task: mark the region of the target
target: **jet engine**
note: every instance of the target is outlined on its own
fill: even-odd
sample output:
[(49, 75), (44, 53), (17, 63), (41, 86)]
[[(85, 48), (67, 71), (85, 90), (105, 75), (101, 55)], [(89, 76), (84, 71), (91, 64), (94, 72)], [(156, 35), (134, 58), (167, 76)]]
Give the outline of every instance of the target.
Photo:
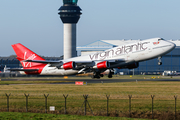
[(102, 61), (104, 62), (97, 63), (97, 65), (92, 68), (96, 69), (106, 69), (110, 67), (110, 65), (108, 61)]
[(74, 69), (76, 65), (75, 66), (75, 62), (72, 61), (70, 62), (65, 63), (60, 67), (65, 70), (71, 69)]
[(137, 62), (132, 64), (131, 64), (127, 66), (128, 69), (132, 69), (137, 68), (139, 67), (139, 63)]
[(131, 69), (138, 68), (139, 67), (139, 63), (137, 62), (130, 64), (123, 67), (118, 67), (118, 69), (122, 69), (126, 68)]

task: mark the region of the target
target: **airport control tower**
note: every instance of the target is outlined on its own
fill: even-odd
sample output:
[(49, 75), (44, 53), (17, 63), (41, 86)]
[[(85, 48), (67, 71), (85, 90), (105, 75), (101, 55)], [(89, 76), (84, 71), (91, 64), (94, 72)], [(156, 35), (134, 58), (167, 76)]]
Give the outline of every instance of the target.
[(82, 14), (81, 12), (81, 8), (78, 6), (77, 5), (78, 0), (63, 0), (63, 7), (62, 5), (59, 9), (60, 12), (57, 14), (59, 14), (62, 21), (64, 25), (64, 59), (69, 59), (67, 58), (75, 57), (77, 56), (76, 47), (76, 25), (79, 19), (81, 14)]

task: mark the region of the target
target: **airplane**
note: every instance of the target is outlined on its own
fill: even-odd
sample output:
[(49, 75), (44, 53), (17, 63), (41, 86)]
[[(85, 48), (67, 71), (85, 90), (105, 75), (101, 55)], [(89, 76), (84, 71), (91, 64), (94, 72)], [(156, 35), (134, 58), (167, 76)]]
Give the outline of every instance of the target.
[(60, 75), (64, 76), (71, 75), (93, 72), (92, 78), (96, 78), (98, 79), (102, 77), (103, 77), (103, 72), (109, 69), (109, 73), (107, 77), (112, 78), (114, 68), (123, 69), (127, 68), (130, 69), (138, 68), (139, 66), (139, 62), (145, 61), (151, 59), (158, 58), (158, 65), (162, 64), (161, 60), (161, 56), (162, 56), (168, 53), (173, 50), (176, 46), (175, 44), (169, 41), (166, 41), (162, 38), (151, 38), (153, 39), (149, 39), (123, 45), (120, 45), (111, 49), (106, 50), (102, 52), (98, 52), (96, 53), (83, 56), (76, 57), (63, 60), (53, 61), (48, 61), (44, 59), (40, 56), (35, 53), (21, 44), (20, 43), (14, 44), (12, 46), (17, 56), (17, 58), (20, 62), (22, 64), (23, 68), (12, 68), (11, 71), (20, 71), (20, 73), (31, 75)]

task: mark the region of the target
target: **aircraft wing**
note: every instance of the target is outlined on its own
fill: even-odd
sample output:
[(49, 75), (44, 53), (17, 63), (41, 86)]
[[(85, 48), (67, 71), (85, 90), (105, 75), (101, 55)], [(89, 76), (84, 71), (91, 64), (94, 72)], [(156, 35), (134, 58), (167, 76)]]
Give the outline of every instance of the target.
[[(121, 62), (125, 62), (125, 60), (123, 59), (113, 59), (109, 60), (105, 60), (91, 61), (74, 61), (77, 66), (77, 70), (78, 68), (91, 67), (95, 65), (95, 64), (99, 62), (106, 61), (113, 64), (114, 63)], [(46, 64), (50, 64), (52, 66), (57, 66), (55, 67), (59, 66), (62, 66), (64, 64), (63, 61), (59, 60), (60, 61), (53, 61), (39, 60), (23, 60), (23, 62), (33, 62)], [(68, 60), (67, 62), (69, 62)]]
[[(31, 62), (40, 63), (47, 64), (51, 64), (51, 66), (59, 66), (63, 65), (63, 62), (61, 61), (50, 61), (36, 60), (24, 60), (21, 62)], [(88, 66), (86, 65), (91, 66), (95, 63), (92, 61), (75, 61), (75, 62), (77, 66), (81, 66), (85, 65)]]
[(38, 71), (40, 69), (26, 69), (16, 68), (12, 68), (7, 70), (14, 71), (28, 71), (26, 72)]

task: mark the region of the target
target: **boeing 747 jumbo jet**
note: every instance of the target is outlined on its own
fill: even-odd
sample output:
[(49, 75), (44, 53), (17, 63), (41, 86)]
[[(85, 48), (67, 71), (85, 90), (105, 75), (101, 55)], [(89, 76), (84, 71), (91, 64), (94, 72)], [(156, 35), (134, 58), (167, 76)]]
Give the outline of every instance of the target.
[(161, 59), (161, 57), (174, 49), (176, 45), (175, 44), (165, 40), (161, 38), (152, 38), (154, 39), (149, 39), (140, 41), (135, 43), (120, 45), (111, 49), (106, 50), (106, 51), (88, 55), (76, 57), (68, 59), (56, 61), (47, 61), (38, 55), (21, 44), (20, 43), (14, 44), (12, 46), (14, 50), (17, 55), (17, 59), (22, 63), (23, 68), (19, 69), (10, 69), (13, 71), (20, 71), (26, 74), (37, 75), (63, 75), (61, 76), (68, 75), (81, 74), (90, 72), (94, 72), (92, 78), (98, 78), (103, 77), (102, 73), (108, 69), (110, 70), (110, 71), (107, 77), (112, 78), (113, 70), (114, 68), (125, 69), (123, 68), (133, 69), (138, 67), (139, 66), (139, 62), (155, 58), (158, 58), (159, 62), (157, 63), (160, 65), (162, 64)]

